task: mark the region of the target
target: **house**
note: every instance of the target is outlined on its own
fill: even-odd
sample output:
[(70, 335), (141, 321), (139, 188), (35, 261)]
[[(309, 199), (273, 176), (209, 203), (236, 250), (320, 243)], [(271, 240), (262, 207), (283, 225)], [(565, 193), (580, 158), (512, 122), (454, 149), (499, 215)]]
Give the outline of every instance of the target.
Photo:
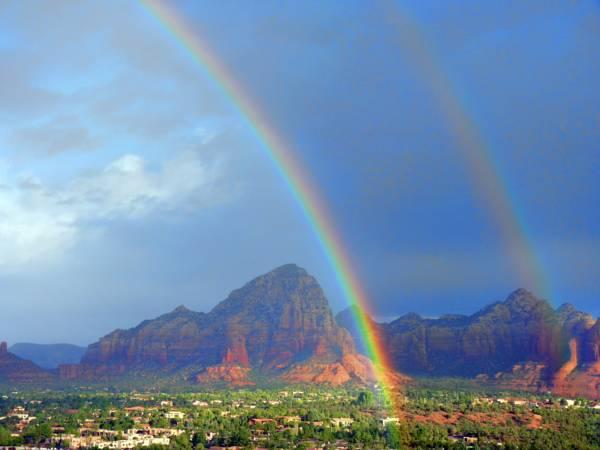
[(169, 411), (165, 413), (165, 417), (169, 419), (184, 419), (186, 414), (180, 411)]
[(334, 426), (339, 427), (341, 426), (346, 427), (351, 425), (354, 421), (353, 419), (349, 418), (332, 418), (331, 420), (330, 418), (330, 423)]
[(277, 422), (273, 419), (267, 418), (253, 418), (249, 419), (248, 424), (250, 426), (263, 425), (271, 423), (275, 424)]
[(297, 423), (301, 422), (301, 420), (300, 416), (283, 416), (278, 419), (280, 419), (282, 423)]
[(461, 442), (465, 444), (477, 444), (478, 442), (478, 437), (462, 435), (452, 435), (454, 436), (449, 436), (448, 439), (452, 442), (457, 443)]
[(64, 434), (65, 432), (65, 427), (59, 424), (56, 424), (51, 427), (53, 435), (54, 434)]
[(152, 445), (163, 446), (168, 446), (171, 440), (167, 437), (148, 437), (128, 436), (128, 438), (123, 440), (109, 441), (99, 442), (95, 444), (95, 447), (102, 449), (129, 449), (139, 447), (147, 447)]
[(23, 407), (19, 406), (14, 408), (8, 414), (8, 418), (12, 417), (17, 418), (22, 420), (26, 420), (29, 418), (29, 414), (27, 412)]
[(389, 424), (398, 424), (400, 421), (401, 420), (397, 417), (384, 417), (386, 418), (381, 418), (380, 417), (379, 422), (382, 427), (386, 427)]
[(145, 411), (145, 407), (141, 406), (136, 406), (132, 407), (125, 407), (124, 410), (126, 412), (141, 412)]
[(207, 442), (209, 442), (213, 440), (217, 435), (217, 433), (213, 432), (206, 432), (205, 437)]

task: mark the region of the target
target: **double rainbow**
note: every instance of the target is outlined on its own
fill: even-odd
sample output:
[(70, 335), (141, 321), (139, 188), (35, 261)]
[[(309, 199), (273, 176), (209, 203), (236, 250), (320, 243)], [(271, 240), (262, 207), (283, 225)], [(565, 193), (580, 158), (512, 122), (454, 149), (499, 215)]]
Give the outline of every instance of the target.
[[(240, 115), (256, 138), (300, 207), (317, 238), (343, 292), (354, 313), (356, 323), (374, 367), (385, 397), (394, 411), (397, 406), (394, 401), (391, 363), (374, 326), (369, 319), (369, 300), (325, 204), (310, 176), (296, 159), (293, 149), (272, 126), (258, 105), (201, 37), (175, 9), (158, 0), (139, 0), (145, 9), (185, 51), (193, 61), (220, 89), (223, 94), (237, 109)], [(525, 228), (508, 193), (508, 189), (494, 160), (492, 151), (475, 123), (470, 117), (454, 86), (434, 59), (433, 54), (415, 21), (394, 2), (384, 2), (387, 24), (397, 31), (400, 48), (420, 72), (428, 85), (456, 139), (462, 157), (468, 167), (476, 189), (498, 227), (522, 283), (544, 294), (548, 294), (548, 286), (534, 252), (526, 238)]]

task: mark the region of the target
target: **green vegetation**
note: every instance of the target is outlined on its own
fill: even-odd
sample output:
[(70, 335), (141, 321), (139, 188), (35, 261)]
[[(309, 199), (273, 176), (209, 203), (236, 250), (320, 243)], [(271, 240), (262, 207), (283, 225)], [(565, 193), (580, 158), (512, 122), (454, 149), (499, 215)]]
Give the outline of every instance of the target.
[(200, 449), (212, 446), (226, 446), (306, 449), (312, 447), (362, 449), (411, 448), (494, 448), (501, 444), (506, 448), (568, 448), (591, 449), (600, 447), (600, 413), (593, 403), (582, 399), (564, 399), (528, 394), (476, 392), (418, 388), (407, 391), (401, 398), (400, 410), (393, 414), (388, 411), (377, 392), (350, 388), (346, 389), (302, 388), (295, 387), (275, 390), (228, 390), (187, 393), (51, 392), (4, 393), (0, 398), (0, 446), (75, 446), (94, 447), (100, 442), (131, 441), (131, 445), (154, 449)]

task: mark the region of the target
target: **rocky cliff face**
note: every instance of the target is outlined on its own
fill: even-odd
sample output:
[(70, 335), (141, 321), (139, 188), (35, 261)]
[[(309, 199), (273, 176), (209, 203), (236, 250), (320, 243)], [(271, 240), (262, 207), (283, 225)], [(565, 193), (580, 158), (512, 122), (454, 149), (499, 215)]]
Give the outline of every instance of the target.
[(568, 396), (585, 396), (600, 399), (600, 320), (595, 322), (587, 320), (573, 329), (569, 342), (569, 358), (553, 376), (552, 383), (552, 390), (558, 394)]
[[(545, 301), (537, 298), (528, 291), (521, 289), (514, 292), (504, 301), (493, 304), (471, 316), (449, 315), (434, 319), (425, 319), (414, 313), (408, 314), (390, 323), (376, 324), (397, 370), (413, 375), (478, 377), (482, 380), (520, 389), (528, 386), (533, 389), (553, 388), (557, 391), (569, 389), (593, 397), (599, 395), (598, 385), (594, 385), (595, 378), (589, 375), (599, 360), (600, 326), (588, 315), (578, 311), (571, 305), (564, 305), (555, 310)], [(348, 329), (357, 337), (349, 312), (344, 312), (337, 315), (338, 323)], [(571, 389), (575, 385), (587, 387)]]
[[(337, 373), (327, 377), (326, 369), (342, 362), (344, 357), (356, 354), (353, 339), (347, 331), (337, 325), (321, 288), (314, 278), (295, 265), (286, 265), (253, 280), (233, 293), (207, 314), (194, 312), (182, 307), (154, 320), (146, 321), (131, 330), (117, 330), (90, 346), (80, 365), (60, 367), (61, 376), (65, 379), (110, 377), (147, 371), (173, 371), (194, 366), (202, 372), (195, 378), (201, 382), (223, 380), (243, 384), (252, 371), (283, 375), (291, 368), (301, 364), (322, 368), (318, 381), (339, 380)], [(361, 381), (358, 372), (370, 370), (365, 367), (355, 367), (348, 375), (349, 379)], [(354, 366), (367, 365), (363, 358), (359, 358)]]
[(30, 361), (22, 359), (13, 354), (8, 351), (6, 342), (0, 343), (0, 382), (7, 382), (17, 384), (44, 384), (52, 381), (53, 377), (50, 373), (45, 371)]

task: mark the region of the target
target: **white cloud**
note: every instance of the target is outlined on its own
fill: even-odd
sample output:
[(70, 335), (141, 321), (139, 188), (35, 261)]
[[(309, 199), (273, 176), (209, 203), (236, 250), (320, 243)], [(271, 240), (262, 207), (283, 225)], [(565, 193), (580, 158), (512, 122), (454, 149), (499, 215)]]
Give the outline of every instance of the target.
[(219, 170), (218, 164), (207, 164), (194, 152), (183, 152), (153, 170), (142, 157), (131, 154), (124, 155), (107, 165), (103, 170), (80, 176), (59, 187), (47, 186), (33, 176), (22, 176), (15, 182), (7, 182), (8, 176), (0, 174), (0, 270), (6, 270), (30, 263), (55, 259), (74, 245), (87, 232), (97, 229), (110, 220), (141, 218), (157, 212), (171, 212), (205, 206), (223, 199), (215, 188)]

